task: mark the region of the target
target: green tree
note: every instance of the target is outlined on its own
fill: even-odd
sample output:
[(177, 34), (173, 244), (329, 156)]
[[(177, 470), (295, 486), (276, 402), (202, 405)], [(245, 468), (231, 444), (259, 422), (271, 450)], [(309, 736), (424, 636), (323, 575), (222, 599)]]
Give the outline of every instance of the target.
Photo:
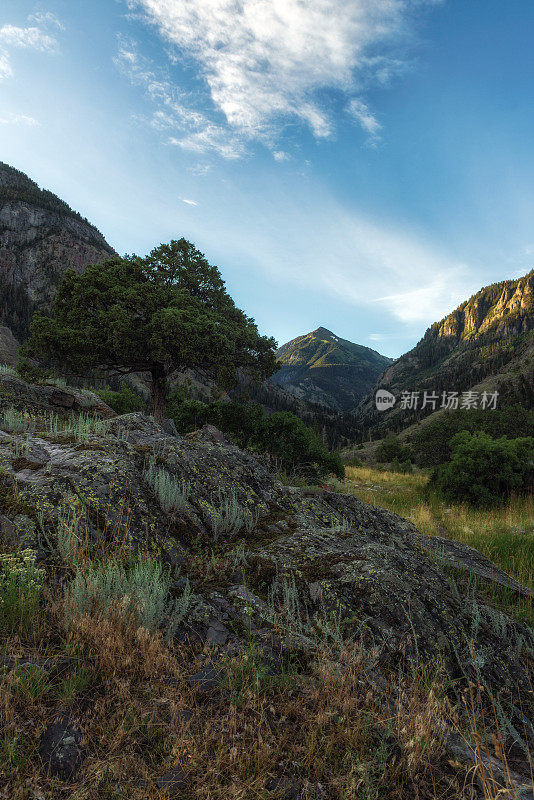
[(504, 437), (494, 439), (482, 432), (471, 434), (465, 430), (454, 436), (451, 442), (451, 457), (450, 461), (438, 467), (433, 474), (431, 483), (439, 489), (446, 498), (453, 501), (468, 502), (474, 505), (490, 505), (498, 503), (509, 497), (512, 492), (522, 493), (531, 490), (534, 482), (534, 438), (530, 437), (511, 439)]
[(194, 245), (182, 238), (156, 248), (144, 259), (135, 256), (115, 257), (87, 268), (81, 276), (70, 270), (66, 272), (54, 303), (51, 316), (36, 314), (32, 322), (25, 354), (45, 358), (79, 375), (97, 367), (117, 376), (139, 371), (151, 373), (152, 413), (157, 420), (164, 419), (167, 378), (173, 372), (198, 367), (213, 374), (226, 386), (234, 379), (238, 369), (261, 381), (276, 370), (274, 339), (259, 335), (255, 322), (237, 308), (227, 291), (218, 269), (210, 264)]
[(412, 456), (411, 449), (402, 443), (398, 436), (390, 432), (376, 448), (375, 457), (378, 462), (392, 462), (396, 459), (400, 462), (409, 462)]
[(276, 412), (266, 418), (259, 432), (258, 441), (261, 449), (277, 459), (284, 470), (297, 472), (311, 480), (317, 480), (331, 473), (343, 480), (345, 472), (340, 456), (337, 452), (328, 452), (319, 436), (291, 412)]

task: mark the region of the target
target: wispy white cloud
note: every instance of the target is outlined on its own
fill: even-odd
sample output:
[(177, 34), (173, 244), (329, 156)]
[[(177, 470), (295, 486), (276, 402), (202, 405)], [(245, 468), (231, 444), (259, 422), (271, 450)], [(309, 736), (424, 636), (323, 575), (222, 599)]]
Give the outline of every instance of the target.
[(0, 80), (2, 80), (11, 77), (13, 74), (13, 70), (9, 58), (8, 54), (0, 50)]
[(180, 198), (181, 201), (185, 204), (192, 206), (196, 206), (200, 205), (195, 201), (191, 199), (185, 198)]
[[(35, 25), (24, 27), (15, 26), (10, 24), (4, 24), (0, 29), (0, 80), (13, 77), (13, 69), (11, 64), (10, 53), (12, 49), (30, 49), (45, 53), (52, 54), (59, 52), (59, 43), (56, 37), (51, 35), (41, 28)], [(52, 25), (61, 30), (65, 29), (62, 23), (53, 15), (49, 12), (37, 12), (29, 17), (28, 21), (46, 25)]]
[(46, 12), (38, 11), (28, 16), (28, 21), (33, 22), (37, 24), (56, 28), (60, 30), (65, 30), (65, 26), (58, 17), (51, 12)]
[(35, 127), (40, 126), (40, 123), (32, 117), (24, 114), (12, 113), (8, 113), (0, 116), (0, 125), (16, 125), (28, 127)]
[(380, 342), (385, 341), (392, 337), (392, 335), (390, 334), (376, 333), (370, 333), (368, 336), (368, 340), (375, 342)]
[(188, 171), (197, 176), (201, 176), (201, 177), (205, 176), (209, 173), (211, 169), (211, 165), (206, 163), (198, 163), (189, 167), (188, 166)]
[(380, 133), (382, 126), (367, 104), (360, 99), (353, 98), (350, 102), (348, 108), (349, 112), (359, 123), (362, 128), (368, 135), (368, 143), (373, 145), (378, 143), (381, 137)]
[(244, 152), (244, 146), (238, 137), (228, 132), (225, 127), (212, 122), (205, 114), (191, 107), (189, 97), (159, 72), (147, 58), (140, 54), (135, 42), (120, 35), (118, 41), (118, 52), (114, 60), (115, 64), (129, 79), (133, 84), (141, 86), (156, 107), (149, 122), (152, 127), (166, 133), (166, 143), (197, 153), (213, 152), (227, 159), (239, 158)]
[[(414, 335), (427, 325), (447, 314), (481, 286), (472, 265), (463, 262), (419, 230), (412, 230), (407, 223), (395, 223), (390, 219), (374, 219), (359, 210), (346, 208), (319, 185), (307, 183), (305, 189), (284, 198), (277, 192), (263, 198), (264, 203), (259, 211), (246, 207), (246, 197), (225, 212), (246, 221), (246, 228), (231, 229), (227, 216), (221, 219), (211, 246), (220, 248), (222, 240), (226, 250), (235, 253), (240, 263), (249, 264), (290, 291), (297, 287), (356, 309), (364, 309), (388, 323), (393, 319), (403, 324), (397, 336), (406, 331)], [(203, 230), (204, 242), (212, 234)]]
[[(175, 55), (195, 62), (208, 90), (215, 111), (224, 113), (228, 131), (243, 141), (258, 139), (276, 151), (275, 140), (287, 120), (295, 120), (309, 127), (317, 139), (327, 138), (335, 132), (335, 123), (330, 111), (320, 99), (322, 90), (333, 89), (344, 94), (351, 114), (356, 117), (372, 142), (378, 141), (380, 125), (360, 94), (371, 81), (387, 84), (395, 74), (405, 69), (405, 60), (397, 54), (399, 44), (408, 42), (413, 17), (425, 6), (436, 5), (440, 0), (276, 0), (126, 0), (130, 9), (141, 13), (148, 22), (155, 26), (165, 43), (175, 48)], [(211, 135), (200, 136), (184, 138), (184, 145), (196, 150), (214, 149)], [(235, 137), (231, 149), (236, 150)]]
[(427, 278), (423, 277), (421, 286), (414, 286), (412, 279), (409, 290), (396, 293), (377, 298), (377, 302), (385, 306), (401, 321), (407, 323), (421, 322), (431, 320), (437, 321), (460, 304), (471, 293), (472, 289), (468, 290), (465, 278), (465, 269), (458, 265), (442, 268), (433, 275), (431, 269), (434, 265), (431, 260), (427, 268)]
[(34, 26), (23, 28), (7, 24), (0, 27), (0, 44), (6, 47), (25, 48), (34, 49), (39, 51), (53, 53), (58, 51), (58, 42), (56, 38), (48, 34), (39, 28)]

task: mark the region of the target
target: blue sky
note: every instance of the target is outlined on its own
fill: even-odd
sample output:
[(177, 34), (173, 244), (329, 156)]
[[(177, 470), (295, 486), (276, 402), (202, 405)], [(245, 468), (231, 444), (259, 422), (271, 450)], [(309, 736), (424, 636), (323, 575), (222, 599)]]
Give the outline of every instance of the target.
[(185, 235), (218, 265), (236, 302), (281, 343), (322, 325), (345, 337), (395, 357), (410, 348), (430, 325), (483, 285), (526, 273), (534, 264), (534, 47), (534, 4), (529, 0), (222, 0), (44, 0), (43, 4), (16, 0), (3, 0), (0, 12), (0, 159), (26, 172), (41, 185), (52, 190), (95, 224), (118, 251), (144, 254), (160, 242)]

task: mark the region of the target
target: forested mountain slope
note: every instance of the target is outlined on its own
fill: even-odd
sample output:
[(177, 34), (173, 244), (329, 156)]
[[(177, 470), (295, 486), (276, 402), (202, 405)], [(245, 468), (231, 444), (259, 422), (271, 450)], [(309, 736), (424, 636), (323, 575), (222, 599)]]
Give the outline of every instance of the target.
[[(359, 408), (359, 418), (367, 429), (383, 424), (403, 427), (432, 412), (432, 403), (423, 408), (424, 392), (438, 394), (437, 408), (441, 405), (443, 393), (457, 392), (461, 406), (463, 393), (470, 391), (478, 392), (480, 399), (483, 392), (498, 392), (500, 404), (521, 403), (531, 407), (534, 402), (534, 270), (522, 278), (500, 282), (482, 289), (445, 318), (431, 326), (417, 345), (383, 372), (374, 388)], [(394, 394), (398, 401), (392, 409), (381, 413), (376, 410), (374, 396), (377, 388), (383, 388)], [(403, 409), (400, 403), (403, 392), (419, 392), (417, 408)]]

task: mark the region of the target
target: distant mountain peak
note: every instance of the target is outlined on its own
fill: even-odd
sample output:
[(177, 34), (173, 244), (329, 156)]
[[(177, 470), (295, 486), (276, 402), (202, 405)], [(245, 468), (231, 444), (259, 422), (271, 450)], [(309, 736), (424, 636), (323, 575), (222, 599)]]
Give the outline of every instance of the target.
[(272, 382), (276, 383), (300, 399), (319, 404), (336, 411), (351, 411), (374, 383), (379, 374), (391, 363), (390, 359), (365, 346), (359, 345), (337, 336), (331, 331), (321, 326), (311, 332), (295, 338), (278, 349), (277, 357), (282, 369), (271, 378)]
[(333, 332), (323, 327), (319, 327), (313, 331), (309, 334), (307, 335), (313, 335), (318, 337), (323, 336), (337, 338)]

